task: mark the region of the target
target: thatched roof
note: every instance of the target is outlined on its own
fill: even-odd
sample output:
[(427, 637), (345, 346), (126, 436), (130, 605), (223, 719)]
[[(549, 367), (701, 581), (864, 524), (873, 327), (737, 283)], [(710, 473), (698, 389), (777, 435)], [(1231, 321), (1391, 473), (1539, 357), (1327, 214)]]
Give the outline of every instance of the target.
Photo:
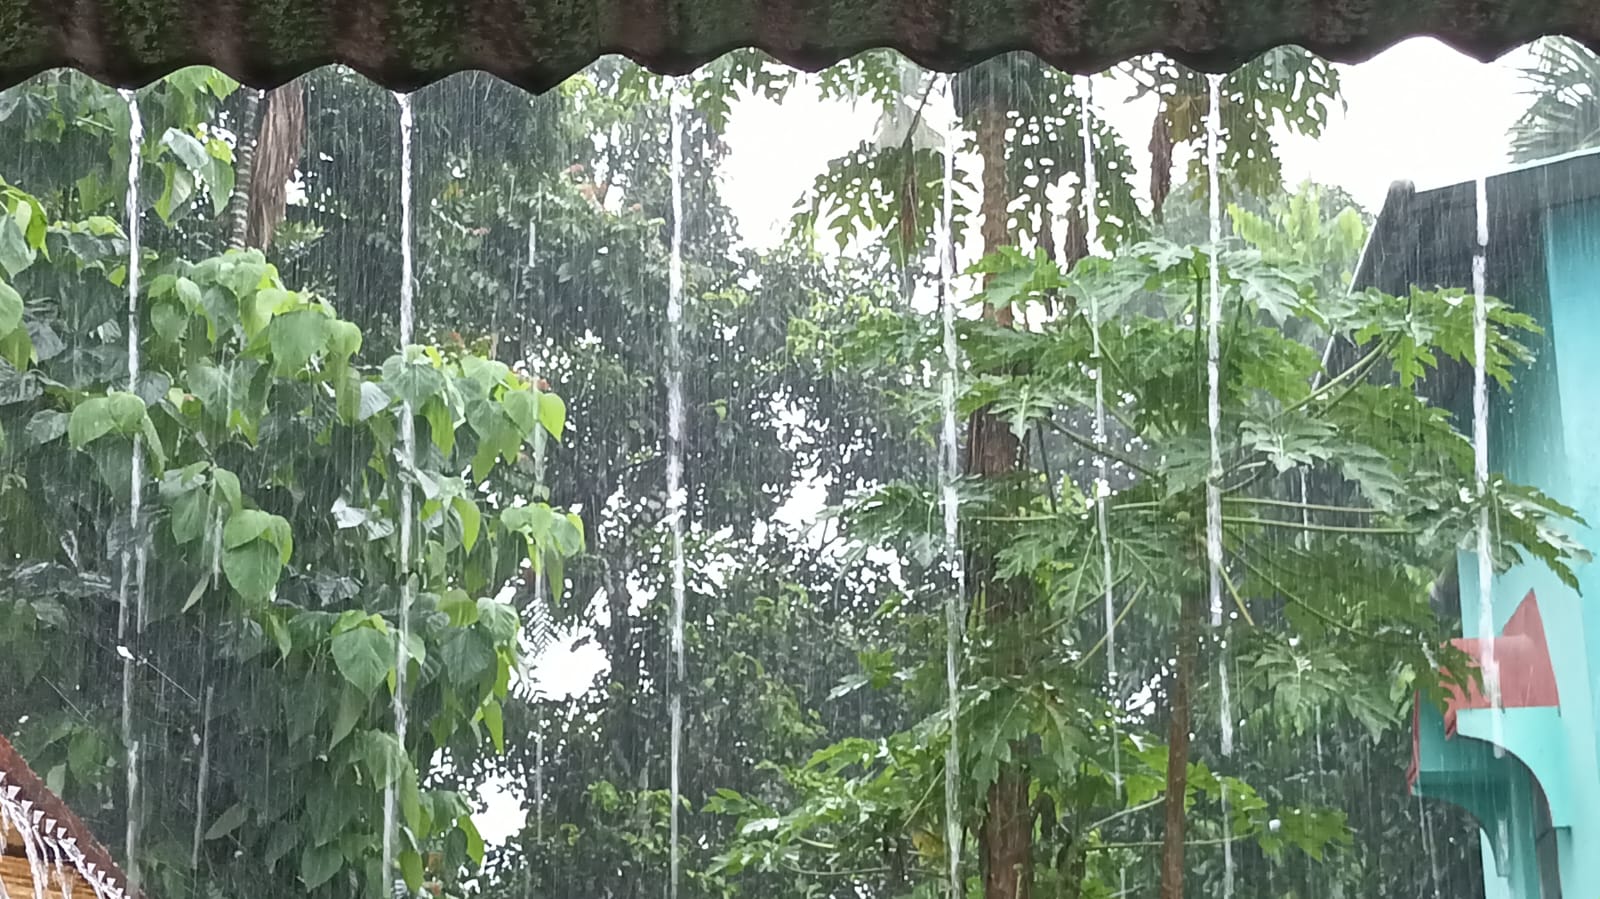
[(798, 68), (819, 68), (866, 49), (891, 46), (930, 68), (960, 69), (1003, 52), (1025, 49), (1064, 69), (1088, 72), (1139, 54), (1162, 52), (1201, 69), (1226, 70), (1272, 47), (1295, 43), (1339, 61), (1357, 61), (1411, 36), (1432, 35), (1485, 60), (1546, 33), (1564, 33), (1600, 47), (1600, 12), (1591, 0), (1152, 0), (404, 0), (0, 0), (0, 88), (52, 67), (75, 67), (117, 85), (139, 85), (185, 65), (208, 63), (257, 86), (272, 86), (325, 63), (347, 63), (393, 89), (410, 89), (463, 69), (484, 69), (533, 90), (546, 90), (603, 54), (621, 53), (663, 72), (683, 73), (734, 48), (757, 47)]
[(126, 878), (102, 845), (66, 805), (39, 778), (5, 738), (0, 735), (0, 895), (14, 899), (66, 897), (81, 899), (125, 899)]

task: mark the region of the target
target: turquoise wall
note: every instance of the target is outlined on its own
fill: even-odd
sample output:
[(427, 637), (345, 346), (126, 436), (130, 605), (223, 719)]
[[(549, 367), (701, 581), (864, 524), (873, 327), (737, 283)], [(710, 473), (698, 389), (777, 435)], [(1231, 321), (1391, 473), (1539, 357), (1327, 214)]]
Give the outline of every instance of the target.
[[(1433, 709), (1423, 709), (1419, 722), (1419, 793), (1461, 805), (1475, 815), (1483, 829), (1486, 895), (1492, 899), (1537, 899), (1541, 894), (1534, 841), (1536, 800), (1533, 779), (1543, 786), (1555, 831), (1563, 899), (1600, 899), (1600, 762), (1596, 749), (1600, 716), (1600, 653), (1600, 606), (1564, 585), (1541, 565), (1532, 563), (1496, 576), (1490, 590), (1497, 635), (1531, 589), (1536, 594), (1560, 694), (1559, 708), (1462, 710), (1455, 739), (1444, 740), (1442, 719)], [(1492, 288), (1536, 318), (1546, 333), (1530, 339), (1538, 361), (1519, 373), (1512, 393), (1496, 395), (1491, 414), (1491, 467), (1514, 481), (1530, 484), (1573, 507), (1589, 522), (1600, 522), (1600, 201), (1588, 200), (1551, 207), (1542, 216), (1543, 243), (1529, 248), (1543, 253), (1545, 263)], [(1464, 554), (1459, 565), (1464, 636), (1478, 637), (1479, 598), (1476, 558)], [(1582, 594), (1600, 595), (1600, 567), (1590, 564), (1577, 571)], [(1577, 535), (1587, 546), (1600, 546), (1593, 528), (1583, 527)]]

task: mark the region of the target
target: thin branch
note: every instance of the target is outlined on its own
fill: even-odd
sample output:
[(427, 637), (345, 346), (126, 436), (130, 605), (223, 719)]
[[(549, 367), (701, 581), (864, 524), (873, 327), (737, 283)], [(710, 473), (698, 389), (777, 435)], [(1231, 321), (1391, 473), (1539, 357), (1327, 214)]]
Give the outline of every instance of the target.
[(1338, 375), (1328, 380), (1301, 400), (1291, 405), (1280, 413), (1279, 417), (1298, 411), (1349, 380), (1358, 380), (1366, 375), (1393, 343), (1394, 338), (1385, 338), (1374, 348)]
[(1222, 580), (1235, 602), (1236, 606), (1248, 625), (1255, 628), (1256, 624), (1252, 616), (1232, 579), (1227, 572), (1225, 566), (1220, 566), (1218, 570)]
[[(1086, 847), (1086, 851), (1098, 851), (1124, 849), (1159, 848), (1165, 844), (1160, 841), (1141, 841), (1142, 842), (1107, 843)], [(1186, 840), (1184, 845), (1189, 847), (1202, 846), (1217, 846), (1241, 841), (1244, 837), (1236, 835), (1231, 837), (1196, 840)]]
[(1163, 795), (1148, 801), (1113, 813), (1091, 824), (1086, 832), (1091, 832), (1100, 828), (1109, 823), (1126, 816), (1161, 805), (1165, 802), (1165, 796)]
[(1249, 517), (1223, 516), (1223, 522), (1232, 524), (1266, 526), (1305, 531), (1370, 535), (1412, 535), (1418, 532), (1408, 528), (1398, 528), (1341, 526)]
[[(1124, 618), (1128, 615), (1136, 601), (1140, 598), (1148, 584), (1141, 583), (1128, 598), (1123, 607), (1114, 620), (1113, 626), (1120, 625)], [(1101, 650), (1107, 641), (1109, 634), (1104, 634), (1080, 657), (1074, 665), (1075, 669), (1080, 669)]]
[(1316, 607), (1284, 587), (1273, 577), (1251, 562), (1242, 554), (1236, 550), (1232, 553), (1250, 572), (1264, 581), (1275, 591), (1287, 600), (1320, 620), (1327, 625), (1355, 637), (1365, 640), (1410, 648), (1410, 644), (1385, 638), (1348, 625)]
[(852, 877), (888, 874), (893, 873), (893, 869), (887, 867), (865, 868), (861, 869), (832, 871), (807, 869), (785, 863), (784, 867), (794, 873), (809, 877)]
[(1378, 514), (1378, 510), (1370, 508), (1353, 507), (1330, 505), (1252, 497), (1227, 497), (1224, 502), (1272, 506), (1297, 510), (1320, 511), (1332, 513), (1344, 513), (1368, 515)]
[(1155, 477), (1155, 472), (1145, 467), (1136, 461), (1111, 448), (1099, 445), (1089, 438), (1072, 431), (1064, 426), (1049, 419), (1040, 419), (1050, 424), (1051, 428), (1092, 453), (1105, 456), (1119, 462), (1148, 477)]

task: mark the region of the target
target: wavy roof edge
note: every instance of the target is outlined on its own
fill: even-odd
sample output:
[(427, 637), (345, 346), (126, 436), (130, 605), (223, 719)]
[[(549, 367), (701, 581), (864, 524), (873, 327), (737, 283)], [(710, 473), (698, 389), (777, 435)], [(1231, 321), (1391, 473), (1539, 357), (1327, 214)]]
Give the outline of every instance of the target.
[(602, 56), (620, 54), (663, 74), (684, 74), (734, 49), (756, 48), (793, 67), (816, 71), (868, 49), (890, 48), (929, 68), (953, 72), (1006, 52), (1027, 51), (1064, 70), (1088, 73), (1140, 55), (1157, 52), (1206, 71), (1225, 71), (1277, 46), (1298, 45), (1337, 62), (1359, 62), (1406, 38), (1431, 36), (1472, 57), (1487, 61), (1545, 34), (1563, 34), (1600, 48), (1600, 10), (1588, 0), (1273, 0), (801, 0), (0, 0), (0, 88), (50, 69), (73, 68), (116, 86), (137, 87), (189, 65), (211, 65), (254, 87), (273, 87), (319, 66), (346, 64), (389, 89), (410, 91), (462, 70), (483, 70), (530, 90), (546, 91)]

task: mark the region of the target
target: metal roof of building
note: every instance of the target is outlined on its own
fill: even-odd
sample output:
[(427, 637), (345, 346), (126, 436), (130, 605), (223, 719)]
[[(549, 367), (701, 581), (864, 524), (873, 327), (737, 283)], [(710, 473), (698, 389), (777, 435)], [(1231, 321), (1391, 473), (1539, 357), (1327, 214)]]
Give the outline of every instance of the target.
[(138, 86), (188, 64), (210, 64), (256, 86), (272, 86), (323, 64), (346, 63), (391, 89), (411, 89), (463, 69), (483, 69), (532, 90), (547, 90), (604, 54), (623, 54), (661, 72), (684, 73), (734, 48), (756, 47), (797, 68), (817, 69), (869, 48), (891, 47), (932, 68), (955, 71), (1006, 51), (1030, 51), (1062, 69), (1089, 72), (1137, 55), (1159, 52), (1198, 68), (1223, 71), (1277, 45), (1296, 44), (1338, 61), (1358, 61), (1410, 36), (1432, 35), (1480, 59), (1490, 59), (1541, 35), (1561, 33), (1600, 47), (1600, 9), (1590, 0), (1169, 0), (0, 0), (0, 88), (52, 67), (74, 67), (115, 85)]

